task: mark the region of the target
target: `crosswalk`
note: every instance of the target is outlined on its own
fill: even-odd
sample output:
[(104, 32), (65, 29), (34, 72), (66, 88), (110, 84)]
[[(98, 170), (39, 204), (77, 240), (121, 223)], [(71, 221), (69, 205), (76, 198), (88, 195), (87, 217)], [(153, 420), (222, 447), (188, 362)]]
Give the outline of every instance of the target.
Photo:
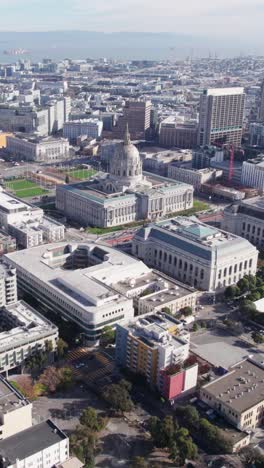
[[(73, 350), (68, 353), (67, 360), (72, 366), (72, 371), (73, 375), (76, 379), (80, 379), (84, 380), (87, 384), (94, 385), (96, 384), (96, 382), (111, 375), (115, 369), (115, 365), (111, 359), (101, 351), (95, 351), (88, 348), (78, 348)], [(89, 367), (89, 359), (87, 359), (86, 367), (76, 368), (74, 365), (75, 361), (80, 361), (85, 362), (86, 358), (88, 358), (92, 355), (93, 357), (93, 364)]]

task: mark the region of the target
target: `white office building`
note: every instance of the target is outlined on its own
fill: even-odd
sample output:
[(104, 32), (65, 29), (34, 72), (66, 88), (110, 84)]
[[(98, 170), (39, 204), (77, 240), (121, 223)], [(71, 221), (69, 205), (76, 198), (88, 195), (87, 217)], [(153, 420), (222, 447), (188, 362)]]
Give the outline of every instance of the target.
[(261, 154), (256, 158), (248, 160), (243, 162), (241, 178), (241, 182), (243, 185), (255, 188), (262, 192), (264, 189), (264, 155)]
[(211, 291), (221, 290), (227, 286), (235, 283), (246, 274), (256, 274), (258, 254), (257, 248), (250, 244), (248, 240), (242, 238), (211, 227), (199, 221), (194, 217), (177, 217), (172, 219), (141, 228), (136, 234), (133, 240), (133, 254), (150, 266), (155, 268), (183, 282), (200, 289)]
[(83, 119), (82, 120), (65, 122), (63, 126), (63, 136), (73, 143), (76, 143), (78, 136), (86, 136), (90, 138), (98, 138), (101, 136), (103, 128), (103, 122), (97, 119), (94, 119)]

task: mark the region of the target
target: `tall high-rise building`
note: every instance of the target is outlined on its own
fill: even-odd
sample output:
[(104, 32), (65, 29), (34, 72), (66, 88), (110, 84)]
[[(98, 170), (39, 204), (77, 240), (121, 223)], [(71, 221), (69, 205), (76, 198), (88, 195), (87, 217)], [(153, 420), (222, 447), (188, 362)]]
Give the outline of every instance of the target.
[(200, 98), (199, 130), (198, 133), (198, 144), (201, 146), (221, 143), (219, 144), (231, 143), (236, 146), (240, 146), (242, 137), (243, 125), (243, 119), (245, 99), (244, 89), (240, 87), (235, 88), (224, 88), (208, 89), (204, 90)]
[(264, 80), (262, 81), (261, 90), (260, 100), (259, 111), (258, 120), (262, 122), (263, 120), (264, 122)]
[(124, 134), (127, 124), (128, 124), (130, 134), (132, 139), (145, 139), (146, 133), (150, 128), (151, 112), (151, 101), (149, 100), (146, 101), (132, 100), (127, 101), (123, 110), (123, 116), (119, 117), (117, 125), (114, 129), (114, 138), (122, 138)]

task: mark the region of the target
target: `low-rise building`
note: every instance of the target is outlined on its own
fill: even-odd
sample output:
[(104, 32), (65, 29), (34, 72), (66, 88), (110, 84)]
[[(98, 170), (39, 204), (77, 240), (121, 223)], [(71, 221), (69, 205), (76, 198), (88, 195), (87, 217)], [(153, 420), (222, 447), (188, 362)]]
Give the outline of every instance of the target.
[[(22, 431), (32, 426), (32, 404), (0, 374), (0, 442), (12, 436), (18, 432)], [(1, 467), (1, 460), (0, 465)]]
[(258, 252), (256, 248), (245, 239), (209, 226), (203, 223), (194, 217), (176, 217), (176, 218), (143, 227), (136, 233), (132, 242), (132, 251), (134, 255), (143, 260), (146, 264), (196, 288), (212, 291), (220, 290), (229, 285), (234, 284), (246, 274), (256, 274)]
[(198, 370), (197, 364), (193, 362), (188, 362), (189, 350), (189, 334), (183, 331), (181, 322), (168, 315), (159, 312), (155, 314), (150, 314), (139, 317), (132, 322), (125, 326), (118, 325), (116, 331), (116, 360), (119, 365), (128, 369), (132, 372), (143, 375), (151, 387), (157, 387), (163, 396), (168, 399), (172, 399), (182, 393), (196, 386)]
[(186, 183), (193, 185), (195, 191), (199, 191), (203, 183), (213, 182), (222, 175), (222, 171), (214, 169), (207, 168), (203, 169), (192, 169), (180, 167), (172, 162), (168, 167), (168, 177), (169, 177), (178, 181)]
[(137, 277), (125, 279), (112, 286), (121, 293), (126, 295), (128, 297), (133, 298), (134, 307), (138, 315), (153, 312), (151, 313), (161, 312), (169, 309), (172, 314), (175, 314), (185, 307), (190, 307), (195, 311), (197, 293), (194, 289), (183, 284), (167, 276), (156, 271), (148, 270), (145, 274)]
[(20, 247), (26, 248), (39, 245), (45, 242), (63, 241), (65, 234), (65, 226), (57, 221), (45, 216), (42, 209), (28, 204), (4, 191), (0, 187), (0, 222), (2, 229), (14, 237)]
[(32, 307), (23, 301), (17, 301), (0, 308), (0, 315), (1, 328), (0, 337), (0, 372), (7, 372), (11, 369), (23, 365), (26, 359), (41, 350), (45, 351), (47, 341), (51, 342), (53, 350), (56, 351), (58, 336), (58, 330), (56, 326), (39, 313)]
[(51, 468), (57, 464), (65, 462), (69, 457), (69, 440), (65, 433), (60, 430), (50, 419), (46, 421), (17, 433), (0, 442), (0, 468), (22, 468), (26, 467), (43, 468)]
[(11, 156), (17, 159), (28, 161), (45, 162), (52, 162), (64, 160), (69, 157), (69, 141), (64, 138), (54, 138), (50, 137), (42, 138), (35, 136), (26, 136), (22, 134), (18, 134), (15, 136), (7, 136), (7, 144), (6, 149)]
[(239, 203), (234, 204), (225, 208), (221, 226), (226, 231), (231, 232), (244, 238), (249, 240), (252, 244), (257, 246), (260, 250), (264, 248), (264, 197), (256, 197), (244, 200)]
[(0, 230), (0, 256), (6, 253), (12, 252), (16, 250), (16, 239), (13, 237)]
[(219, 413), (238, 429), (243, 430), (251, 430), (263, 424), (264, 420), (264, 369), (263, 364), (252, 359), (248, 359), (237, 364), (231, 371), (214, 381), (209, 383), (201, 388), (200, 393), (200, 398)]
[(212, 163), (220, 163), (224, 161), (224, 151), (221, 149), (217, 147), (213, 146), (204, 146), (206, 147), (201, 147), (197, 149), (194, 149), (192, 153), (192, 167), (195, 169), (202, 169), (211, 167)]
[(97, 138), (101, 136), (103, 128), (103, 122), (98, 119), (94, 119), (83, 119), (76, 121), (69, 121), (64, 123), (63, 128), (63, 136), (68, 139), (72, 143), (76, 143), (78, 136), (84, 135), (88, 137)]

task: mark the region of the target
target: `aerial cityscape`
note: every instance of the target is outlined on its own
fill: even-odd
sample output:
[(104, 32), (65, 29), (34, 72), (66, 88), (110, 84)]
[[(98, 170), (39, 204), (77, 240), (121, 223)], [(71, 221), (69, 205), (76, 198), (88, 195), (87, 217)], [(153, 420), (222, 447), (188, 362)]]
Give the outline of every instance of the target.
[[(0, 468), (180, 468), (264, 468), (264, 56), (256, 32), (263, 22), (263, 7), (256, 2), (251, 9), (247, 0), (215, 1), (215, 10), (203, 0), (200, 11), (192, 0), (177, 9), (171, 0), (165, 9), (158, 0), (143, 0), (142, 8), (129, 0), (126, 11), (116, 0), (99, 2), (90, 10), (82, 0), (75, 0), (62, 11), (48, 0), (46, 8), (31, 0), (25, 0), (25, 13), (19, 1), (4, 2), (0, 26)], [(248, 42), (240, 36), (248, 18)], [(133, 25), (142, 19), (142, 27)], [(89, 27), (84, 24), (90, 14)]]

